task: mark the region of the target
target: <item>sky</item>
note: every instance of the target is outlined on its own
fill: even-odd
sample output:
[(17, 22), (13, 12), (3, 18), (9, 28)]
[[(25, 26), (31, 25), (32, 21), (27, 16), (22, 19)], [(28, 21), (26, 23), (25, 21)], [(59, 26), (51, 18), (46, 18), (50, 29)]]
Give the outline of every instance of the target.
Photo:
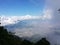
[(45, 0), (0, 0), (0, 15), (13, 15), (11, 16), (17, 15), (21, 16), (22, 15), (28, 15), (26, 14), (33, 15), (40, 15), (41, 14), (45, 4)]

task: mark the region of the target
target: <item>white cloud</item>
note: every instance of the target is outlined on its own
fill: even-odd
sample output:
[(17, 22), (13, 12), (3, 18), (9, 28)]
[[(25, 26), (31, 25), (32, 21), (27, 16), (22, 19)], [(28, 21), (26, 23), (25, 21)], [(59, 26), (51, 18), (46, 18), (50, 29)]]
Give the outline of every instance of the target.
[(45, 8), (43, 11), (43, 17), (42, 15), (43, 19), (51, 19), (52, 17), (52, 10), (51, 9)]
[(60, 0), (46, 0), (46, 8), (50, 8), (48, 9), (52, 10), (53, 15), (52, 15), (54, 20), (57, 21), (57, 20), (60, 21), (59, 18), (60, 20), (60, 14), (58, 10), (59, 8), (60, 10), (60, 6), (59, 3), (60, 5)]
[(17, 28), (13, 31), (17, 33), (14, 34), (21, 37), (32, 37), (30, 36), (34, 35), (32, 31), (31, 32), (31, 28), (21, 28), (23, 29), (18, 28), (17, 30)]
[(60, 36), (60, 35), (57, 35), (54, 33), (58, 31), (58, 28), (60, 31), (59, 27), (60, 29), (60, 14), (58, 10), (59, 8), (60, 10), (60, 6), (59, 3), (60, 5), (60, 0), (46, 0), (46, 4), (45, 8), (47, 8), (51, 10), (52, 10), (52, 15), (51, 24), (53, 29), (50, 30), (54, 30), (52, 34), (49, 35), (50, 40), (52, 44), (53, 45), (58, 44), (56, 45), (60, 45), (60, 38), (59, 40)]
[[(15, 34), (21, 37), (30, 37), (36, 34), (38, 34), (42, 37), (44, 37), (45, 35), (45, 37), (49, 34), (53, 32), (53, 30), (50, 30), (50, 29), (52, 25), (47, 21), (39, 21), (41, 20), (37, 21), (27, 22), (27, 24), (25, 24), (25, 26), (28, 26), (26, 27), (20, 28), (16, 28), (15, 27), (14, 32), (17, 32)], [(27, 27), (29, 27), (28, 29)], [(23, 25), (23, 24), (22, 23), (22, 25)]]
[(38, 17), (34, 16), (27, 15), (25, 16), (0, 16), (1, 17), (1, 21), (2, 25), (14, 24), (18, 22), (18, 20), (30, 19), (34, 19), (39, 17), (37, 16)]
[(22, 20), (29, 19), (43, 19), (41, 20), (45, 19), (43, 20), (47, 19), (51, 19), (50, 10), (44, 10), (43, 13), (43, 15), (37, 16), (26, 15), (24, 16), (0, 16), (1, 18), (1, 24), (2, 22), (1, 26), (2, 25), (14, 24), (18, 22), (18, 20)]

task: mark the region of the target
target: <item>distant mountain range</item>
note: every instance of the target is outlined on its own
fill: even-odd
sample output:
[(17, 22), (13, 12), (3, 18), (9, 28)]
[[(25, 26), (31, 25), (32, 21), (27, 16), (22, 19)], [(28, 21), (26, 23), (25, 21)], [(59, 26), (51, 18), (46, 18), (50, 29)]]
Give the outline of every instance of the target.
[[(31, 19), (27, 20), (22, 20), (15, 24), (12, 24), (4, 26), (4, 27), (8, 29), (8, 31), (16, 32), (15, 33), (15, 35), (19, 35), (18, 36), (31, 41), (36, 41), (39, 40), (40, 36), (38, 33), (34, 32), (34, 29), (32, 28), (35, 28), (33, 23), (35, 22), (36, 23), (41, 21), (43, 20), (35, 19)], [(38, 40), (36, 40), (36, 39), (37, 39)]]

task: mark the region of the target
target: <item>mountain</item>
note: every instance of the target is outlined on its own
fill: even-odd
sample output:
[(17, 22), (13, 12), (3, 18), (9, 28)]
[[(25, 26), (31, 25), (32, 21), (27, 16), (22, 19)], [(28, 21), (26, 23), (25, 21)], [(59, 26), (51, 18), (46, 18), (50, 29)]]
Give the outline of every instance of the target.
[[(3, 26), (0, 26), (0, 45), (35, 45), (36, 44), (25, 39), (22, 39), (21, 37), (19, 37), (13, 34), (12, 34), (12, 32), (8, 32), (6, 28), (4, 28)], [(41, 45), (43, 44), (45, 45), (45, 44), (47, 44), (49, 41), (47, 41), (45, 38), (43, 38), (37, 42), (36, 45), (40, 44), (38, 42), (40, 42), (41, 43)], [(43, 42), (42, 41), (43, 41)], [(44, 42), (45, 42), (45, 43)], [(49, 45), (49, 44), (48, 44)]]
[[(42, 20), (42, 19), (25, 19), (25, 20), (20, 20), (16, 23), (15, 24), (9, 24), (9, 25), (6, 25), (4, 27), (7, 28), (7, 30), (12, 32), (15, 33), (15, 35), (17, 35), (18, 36), (28, 40), (31, 40), (32, 41), (32, 38), (34, 42), (37, 39), (37, 40), (40, 39), (40, 37), (42, 38), (42, 37), (45, 37), (50, 31), (48, 30), (49, 26), (48, 25), (50, 25), (46, 20)], [(45, 25), (47, 25), (45, 26)], [(47, 27), (46, 27), (47, 26)]]
[(36, 19), (30, 19), (28, 20), (21, 20), (17, 23), (13, 24), (5, 25), (6, 28), (11, 28), (9, 29), (14, 28), (14, 29), (17, 28), (29, 28), (33, 26), (29, 24), (33, 23), (31, 22), (37, 22), (42, 20)]
[(7, 29), (6, 29), (2, 26), (0, 26), (0, 45), (32, 45), (33, 43), (27, 40), (23, 40), (23, 39), (17, 36), (12, 34), (12, 33), (7, 31)]
[(40, 35), (38, 32), (37, 34), (34, 28), (36, 27), (34, 26), (38, 24), (37, 23), (42, 21), (43, 20), (35, 19), (31, 19), (27, 20), (23, 20), (18, 22), (19, 23), (7, 25), (4, 27), (7, 28), (8, 31), (15, 32), (15, 36), (16, 35), (23, 38), (28, 40), (35, 41), (36, 39), (39, 40), (41, 36)]

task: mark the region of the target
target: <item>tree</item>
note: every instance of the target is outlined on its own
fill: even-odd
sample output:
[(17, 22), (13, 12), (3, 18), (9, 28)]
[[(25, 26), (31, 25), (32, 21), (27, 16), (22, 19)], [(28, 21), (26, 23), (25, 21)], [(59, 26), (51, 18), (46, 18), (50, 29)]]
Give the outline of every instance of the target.
[(45, 39), (47, 38), (43, 38), (34, 45), (50, 45), (50, 42)]
[(15, 35), (14, 35), (10, 32), (6, 31), (8, 30), (6, 29), (2, 26), (0, 26), (0, 45), (50, 45), (50, 42), (45, 39), (47, 38), (43, 38), (36, 43), (35, 44), (27, 40), (23, 40), (19, 37)]
[(22, 41), (23, 40), (18, 37), (14, 35), (8, 33), (10, 32), (6, 31), (8, 30), (6, 29), (2, 26), (0, 26), (0, 45), (20, 45)]
[(24, 40), (21, 45), (32, 45), (33, 43), (27, 40)]
[(2, 26), (0, 26), (0, 45), (32, 45), (32, 42), (31, 42), (27, 40), (23, 40), (19, 37), (15, 35), (14, 35), (10, 32), (6, 31), (8, 30), (6, 29)]

